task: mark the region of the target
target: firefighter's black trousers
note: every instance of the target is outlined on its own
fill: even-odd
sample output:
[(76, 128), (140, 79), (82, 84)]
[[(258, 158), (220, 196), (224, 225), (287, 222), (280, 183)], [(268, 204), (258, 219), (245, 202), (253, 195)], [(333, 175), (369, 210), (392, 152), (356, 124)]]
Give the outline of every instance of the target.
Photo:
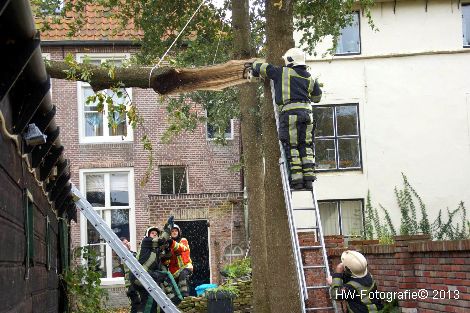
[(279, 134), (280, 140), (283, 144), (290, 169), (291, 181), (292, 185), (301, 184), (305, 181), (312, 181), (315, 179), (314, 172), (313, 134), (314, 130), (314, 124), (312, 111), (308, 109), (293, 109), (285, 111), (281, 111), (279, 118)]

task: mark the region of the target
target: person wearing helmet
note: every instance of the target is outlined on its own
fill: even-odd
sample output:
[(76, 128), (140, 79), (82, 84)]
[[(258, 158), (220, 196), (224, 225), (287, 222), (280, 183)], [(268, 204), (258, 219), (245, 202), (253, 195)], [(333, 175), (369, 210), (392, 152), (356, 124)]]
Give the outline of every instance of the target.
[(312, 182), (315, 180), (314, 171), (313, 139), (314, 125), (311, 102), (317, 103), (320, 101), (322, 93), (318, 81), (314, 79), (307, 69), (304, 51), (299, 48), (291, 48), (284, 55), (285, 66), (275, 66), (271, 64), (255, 61), (252, 66), (252, 76), (272, 79), (275, 93), (275, 101), (278, 106), (280, 111), (279, 118), (279, 138), (283, 145), (290, 168), (290, 182), (293, 189), (312, 189)]
[[(178, 304), (182, 299), (176, 285), (167, 273), (162, 268), (161, 256), (163, 251), (162, 242), (167, 242), (164, 234), (157, 226), (151, 226), (146, 229), (145, 236), (142, 240), (140, 248), (137, 254), (136, 259), (155, 281), (164, 291), (173, 303)], [(129, 285), (127, 294), (131, 301), (131, 313), (149, 312), (153, 313), (157, 311), (157, 304), (142, 285), (131, 272), (129, 275)]]
[(170, 257), (166, 259), (165, 264), (177, 282), (180, 291), (182, 296), (185, 297), (189, 296), (190, 278), (193, 272), (193, 268), (192, 261), (190, 257), (190, 250), (188, 241), (186, 238), (182, 237), (182, 233), (181, 229), (178, 225), (174, 224), (171, 230), (171, 237), (169, 240), (169, 245)]
[(336, 268), (336, 272), (327, 278), (327, 283), (331, 286), (330, 291), (332, 299), (337, 300), (345, 300), (347, 305), (348, 312), (358, 313), (377, 312), (383, 308), (383, 302), (376, 296), (377, 286), (372, 276), (367, 269), (367, 260), (362, 254), (356, 251), (348, 250), (342, 253), (341, 258), (341, 262)]

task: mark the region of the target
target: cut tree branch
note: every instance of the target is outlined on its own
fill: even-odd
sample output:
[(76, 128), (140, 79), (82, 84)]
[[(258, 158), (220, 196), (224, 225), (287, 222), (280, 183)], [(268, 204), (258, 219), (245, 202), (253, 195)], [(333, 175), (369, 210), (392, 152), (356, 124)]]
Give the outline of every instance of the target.
[[(167, 66), (160, 67), (153, 70), (149, 86), (149, 76), (152, 68), (140, 66), (133, 66), (125, 68), (116, 67), (114, 78), (111, 78), (107, 69), (102, 67), (90, 64), (81, 64), (79, 68), (75, 69), (75, 77), (81, 77), (81, 71), (91, 71), (92, 75), (89, 83), (92, 87), (94, 91), (97, 91), (120, 85), (127, 88), (151, 88), (156, 92), (163, 95), (175, 94), (200, 90), (208, 90), (219, 91), (225, 88), (242, 84), (247, 82), (243, 77), (244, 64), (248, 62), (253, 62), (254, 58), (250, 60), (232, 60), (225, 63), (211, 66), (188, 68), (175, 68)], [(48, 72), (52, 78), (61, 79), (68, 79), (67, 72), (71, 69), (69, 65), (62, 61), (46, 61), (46, 67)]]

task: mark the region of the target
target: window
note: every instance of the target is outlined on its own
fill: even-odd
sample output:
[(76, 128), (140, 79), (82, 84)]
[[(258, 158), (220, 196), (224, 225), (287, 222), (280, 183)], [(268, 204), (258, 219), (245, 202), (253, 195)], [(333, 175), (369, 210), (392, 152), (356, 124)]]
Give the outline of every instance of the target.
[(462, 16), (463, 34), (463, 46), (466, 47), (470, 47), (470, 4), (466, 4), (468, 5), (462, 5)]
[[(233, 120), (229, 117), (227, 115), (226, 119), (219, 120), (215, 121), (212, 121), (213, 114), (215, 114), (214, 109), (217, 108), (208, 104), (207, 111), (207, 116), (208, 120), (206, 126), (207, 124), (207, 139), (216, 139), (218, 134), (219, 134), (221, 138), (222, 128), (225, 127), (224, 138), (229, 140), (233, 139), (233, 130), (232, 132), (233, 126), (232, 124)], [(208, 121), (211, 120), (211, 122)]]
[(243, 249), (240, 246), (236, 245), (228, 245), (224, 250), (224, 257), (225, 259), (230, 261), (240, 259), (244, 257)]
[(321, 222), (324, 235), (342, 235), (346, 237), (355, 237), (363, 235), (363, 200), (340, 200), (338, 201), (319, 201), (318, 204), (319, 205)]
[[(78, 82), (79, 121), (80, 142), (85, 143), (132, 141), (133, 137), (132, 127), (128, 123), (126, 114), (119, 113), (118, 109), (123, 106), (127, 108), (131, 101), (132, 94), (131, 89), (121, 89), (119, 93), (109, 89), (100, 91), (113, 99), (114, 106), (115, 110), (110, 117), (108, 107), (105, 103), (102, 112), (98, 112), (98, 102), (87, 102), (88, 97), (95, 94), (89, 84), (82, 82)], [(121, 66), (127, 55), (104, 55), (100, 56), (94, 55), (90, 56), (80, 55), (77, 56), (78, 61), (82, 62), (85, 57), (88, 59), (90, 64), (99, 65), (105, 62), (112, 63), (117, 67)]]
[(351, 25), (347, 26), (341, 30), (341, 33), (338, 39), (336, 51), (336, 55), (353, 54), (361, 54), (360, 37), (360, 31), (359, 12), (353, 12), (352, 15)]
[(315, 154), (317, 170), (335, 170), (358, 169), (362, 169), (359, 127), (358, 104), (343, 104), (345, 105), (314, 106), (314, 117), (316, 121), (315, 140)]
[(187, 178), (186, 167), (160, 167), (160, 178), (161, 194), (184, 194), (188, 193)]
[[(207, 125), (207, 138), (210, 139), (215, 139), (217, 135), (217, 132), (221, 132), (218, 128), (218, 127), (208, 122)], [(231, 121), (229, 121), (226, 129), (224, 135), (225, 139), (229, 139), (229, 140), (233, 139), (232, 126), (232, 119), (229, 120)]]
[[(135, 241), (135, 219), (133, 210), (134, 204), (133, 171), (128, 169), (110, 169), (105, 170), (82, 170), (81, 174), (81, 185), (83, 193), (88, 201), (119, 238), (120, 237), (130, 238), (131, 243)], [(99, 257), (97, 270), (101, 273), (102, 283), (116, 281), (115, 277), (122, 277), (120, 259), (99, 234), (91, 223), (82, 217), (82, 245), (87, 246), (94, 250)]]

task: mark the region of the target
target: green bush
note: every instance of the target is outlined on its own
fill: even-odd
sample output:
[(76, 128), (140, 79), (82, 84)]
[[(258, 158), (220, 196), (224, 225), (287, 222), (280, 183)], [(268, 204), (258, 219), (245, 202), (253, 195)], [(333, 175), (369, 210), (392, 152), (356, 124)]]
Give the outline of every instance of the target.
[[(105, 313), (109, 312), (103, 308), (103, 304), (108, 296), (106, 291), (100, 287), (101, 279), (101, 272), (96, 270), (99, 264), (99, 260), (95, 251), (86, 247), (78, 247), (73, 250), (72, 264), (64, 273), (60, 275), (62, 282), (65, 286), (67, 292), (68, 308), (68, 312), (93, 313)], [(82, 259), (87, 260), (87, 264), (82, 264)]]

